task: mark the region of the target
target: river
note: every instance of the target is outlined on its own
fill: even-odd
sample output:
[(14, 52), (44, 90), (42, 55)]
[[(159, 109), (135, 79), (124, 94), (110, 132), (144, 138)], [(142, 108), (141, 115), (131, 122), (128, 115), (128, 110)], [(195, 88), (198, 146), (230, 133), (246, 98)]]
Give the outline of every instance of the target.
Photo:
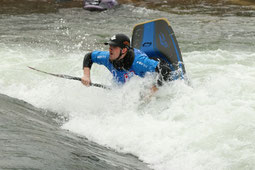
[[(200, 7), (192, 8), (179, 8), (165, 5), (161, 8), (138, 7), (131, 4), (123, 4), (114, 9), (99, 13), (86, 11), (81, 8), (62, 8), (54, 12), (38, 13), (0, 14), (0, 21), (0, 100), (1, 108), (0, 127), (3, 132), (0, 136), (1, 147), (0, 154), (2, 158), (0, 162), (0, 169), (117, 169), (154, 169), (158, 170), (187, 169), (230, 169), (234, 170), (255, 168), (255, 92), (254, 88), (255, 76), (255, 11), (251, 8), (240, 8), (240, 6), (227, 5), (218, 12), (219, 8), (203, 5), (203, 11)], [(82, 76), (82, 64), (83, 58), (86, 53), (95, 49), (100, 50), (108, 50), (102, 43), (109, 39), (112, 35), (120, 32), (131, 36), (134, 25), (143, 22), (157, 18), (167, 18), (172, 26), (179, 44), (190, 83), (189, 85), (180, 80), (165, 85), (147, 102), (141, 101), (140, 94), (145, 92), (148, 79), (134, 78), (122, 87), (110, 91), (94, 87), (84, 87), (80, 82), (56, 78), (26, 68), (30, 66), (50, 72), (72, 75), (78, 77)], [(92, 82), (112, 86), (111, 75), (103, 66), (93, 65), (92, 70)]]

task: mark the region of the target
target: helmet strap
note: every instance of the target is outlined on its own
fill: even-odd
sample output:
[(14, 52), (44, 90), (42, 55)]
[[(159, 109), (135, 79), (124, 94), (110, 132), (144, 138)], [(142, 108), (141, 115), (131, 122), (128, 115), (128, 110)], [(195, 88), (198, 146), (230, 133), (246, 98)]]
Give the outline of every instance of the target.
[(123, 53), (122, 52), (123, 48), (121, 48), (119, 56), (114, 60), (112, 61), (118, 61), (122, 55)]

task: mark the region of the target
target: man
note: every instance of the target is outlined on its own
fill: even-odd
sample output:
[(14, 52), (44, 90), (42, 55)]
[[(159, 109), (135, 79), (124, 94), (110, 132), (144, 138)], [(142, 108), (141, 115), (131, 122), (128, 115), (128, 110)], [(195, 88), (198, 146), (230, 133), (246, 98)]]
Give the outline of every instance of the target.
[(157, 83), (152, 87), (152, 92), (157, 90), (156, 84), (161, 86), (163, 81), (167, 81), (171, 80), (171, 71), (164, 61), (157, 61), (149, 58), (146, 54), (141, 51), (137, 49), (131, 48), (130, 43), (130, 38), (123, 34), (117, 34), (110, 38), (110, 40), (104, 45), (109, 45), (109, 51), (94, 51), (86, 54), (83, 61), (83, 65), (84, 75), (82, 78), (82, 83), (87, 86), (90, 86), (91, 82), (90, 75), (90, 70), (93, 63), (98, 63), (96, 64), (104, 65), (112, 74), (115, 81), (122, 84), (129, 80), (132, 76), (137, 75), (141, 77), (144, 77), (146, 73), (151, 73), (156, 72), (158, 75)]

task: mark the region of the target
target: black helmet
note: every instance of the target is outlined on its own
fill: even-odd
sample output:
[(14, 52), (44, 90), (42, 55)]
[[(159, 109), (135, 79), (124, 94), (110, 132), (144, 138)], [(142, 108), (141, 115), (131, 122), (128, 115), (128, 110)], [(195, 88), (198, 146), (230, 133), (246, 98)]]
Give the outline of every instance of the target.
[(108, 45), (117, 46), (121, 48), (126, 48), (124, 47), (129, 48), (130, 46), (130, 41), (129, 37), (124, 34), (118, 34), (114, 35), (113, 37), (111, 37), (109, 41), (103, 44)]

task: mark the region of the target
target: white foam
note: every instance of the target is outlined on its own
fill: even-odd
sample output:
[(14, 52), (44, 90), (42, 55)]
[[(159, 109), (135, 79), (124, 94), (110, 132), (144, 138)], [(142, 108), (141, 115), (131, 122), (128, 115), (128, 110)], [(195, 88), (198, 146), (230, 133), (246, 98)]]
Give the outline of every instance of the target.
[[(254, 93), (255, 71), (254, 63), (255, 53), (235, 52), (217, 50), (213, 51), (192, 52), (183, 54), (187, 72), (193, 86), (189, 86), (182, 81), (176, 81), (163, 87), (148, 101), (141, 100), (140, 94), (145, 92), (144, 86), (149, 86), (146, 82), (149, 78), (143, 79), (137, 78), (133, 79), (123, 87), (109, 91), (94, 87), (86, 88), (78, 82), (50, 77), (23, 69), (22, 75), (23, 79), (18, 78), (18, 71), (12, 71), (9, 76), (17, 77), (17, 79), (8, 84), (5, 76), (0, 82), (1, 86), (0, 92), (22, 99), (39, 107), (55, 111), (69, 116), (70, 120), (62, 127), (84, 136), (93, 141), (121, 152), (132, 153), (147, 163), (153, 168), (158, 170), (173, 169), (249, 169), (255, 168), (254, 143), (255, 97)], [(83, 74), (77, 63), (82, 62), (82, 54), (72, 54), (73, 60), (59, 58), (58, 63), (62, 64), (64, 68), (54, 68), (55, 61), (44, 59), (35, 66), (44, 67), (53, 72), (64, 72), (67, 67), (71, 70), (69, 74), (76, 75)], [(109, 84), (110, 75), (102, 66), (93, 67), (94, 82)], [(37, 59), (31, 57), (29, 61), (15, 61), (21, 65), (8, 65), (8, 70), (15, 68), (20, 68)], [(5, 69), (1, 67), (1, 76)]]

